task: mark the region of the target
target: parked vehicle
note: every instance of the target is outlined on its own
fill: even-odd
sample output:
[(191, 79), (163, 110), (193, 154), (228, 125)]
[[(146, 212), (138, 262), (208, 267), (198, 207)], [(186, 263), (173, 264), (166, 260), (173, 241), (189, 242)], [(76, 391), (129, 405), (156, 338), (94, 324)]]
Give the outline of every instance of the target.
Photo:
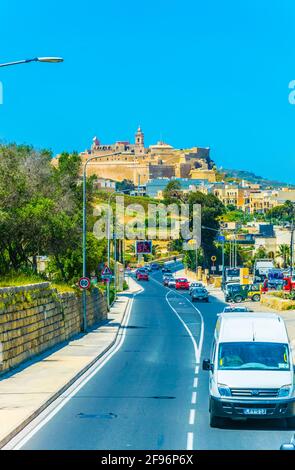
[(263, 280), (267, 278), (269, 272), (273, 270), (275, 268), (274, 264), (274, 260), (270, 258), (269, 259), (265, 258), (267, 259), (258, 259), (255, 261), (254, 268), (254, 281), (260, 282), (265, 281)]
[(185, 278), (177, 278), (176, 280), (176, 284), (175, 286), (177, 290), (180, 289), (190, 290), (189, 289), (189, 283), (187, 279)]
[(259, 284), (239, 285), (233, 284), (228, 286), (228, 290), (225, 293), (225, 301), (230, 302), (239, 303), (248, 299), (256, 302), (260, 301), (261, 295), (261, 290)]
[(192, 302), (194, 302), (198, 300), (201, 301), (209, 302), (209, 295), (207, 290), (203, 287), (194, 287), (191, 292), (191, 296)]
[(283, 319), (276, 314), (262, 313), (222, 313), (218, 318), (215, 330), (210, 359), (203, 360), (203, 370), (209, 371), (209, 401), (210, 423), (211, 427), (221, 427), (224, 423), (224, 418), (237, 419), (286, 419), (289, 426), (293, 428), (295, 424), (295, 400), (294, 371), (292, 361), (292, 353)]
[(228, 267), (226, 268), (225, 269), (225, 281), (226, 283), (230, 281), (237, 282), (241, 281), (240, 280), (240, 267), (233, 268), (229, 267)]
[(142, 269), (138, 269), (136, 275), (136, 279), (139, 280), (144, 280), (148, 281), (149, 279), (149, 275), (147, 271), (148, 270)]
[(262, 286), (261, 291), (264, 293), (269, 291), (278, 290), (282, 290), (290, 292), (290, 291), (295, 290), (295, 278), (293, 277), (284, 277), (283, 280), (273, 280), (265, 279)]
[(204, 287), (202, 283), (200, 282), (191, 282), (190, 284), (189, 291), (190, 295), (191, 294), (192, 290), (197, 287), (202, 288)]
[(283, 279), (285, 280), (284, 281), (283, 290), (288, 291), (295, 290), (295, 278), (293, 277), (287, 277)]

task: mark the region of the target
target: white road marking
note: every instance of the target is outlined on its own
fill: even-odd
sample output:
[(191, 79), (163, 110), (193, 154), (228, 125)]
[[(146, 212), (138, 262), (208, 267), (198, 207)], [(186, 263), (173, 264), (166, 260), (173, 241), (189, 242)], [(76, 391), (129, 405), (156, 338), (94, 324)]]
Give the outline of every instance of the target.
[(191, 402), (192, 404), (196, 404), (197, 398), (197, 392), (195, 391), (192, 392), (192, 397)]
[(193, 445), (194, 433), (190, 432), (188, 432), (187, 435), (187, 450), (193, 450)]
[[(1, 450), (19, 450), (46, 424), (59, 412), (72, 397), (76, 395), (79, 390), (84, 387), (87, 382), (96, 375), (99, 370), (103, 368), (106, 363), (119, 351), (123, 344), (128, 330), (124, 328), (121, 335), (116, 337), (120, 340), (114, 344), (104, 356), (100, 359), (78, 379), (61, 395), (43, 411), (30, 423), (4, 446)], [(135, 296), (144, 291), (143, 287), (138, 292), (134, 293), (132, 298), (129, 303), (121, 327), (128, 325)]]
[(191, 409), (190, 411), (189, 420), (189, 425), (194, 425), (195, 421), (195, 409)]
[[(204, 321), (203, 317), (201, 313), (189, 299), (182, 294), (179, 293), (169, 288), (166, 296), (166, 300), (171, 309), (175, 314), (181, 322), (188, 333), (193, 344), (195, 355), (195, 360), (196, 364), (195, 369), (196, 376), (199, 372), (199, 366), (202, 348), (204, 337)], [(172, 293), (181, 296), (186, 301), (196, 310), (200, 317), (201, 321), (201, 331), (199, 341), (199, 345), (197, 345), (196, 341), (191, 331), (175, 309), (171, 304), (168, 297)], [(187, 432), (187, 450), (193, 450), (194, 432)], [(195, 416), (196, 412), (195, 409), (190, 409), (189, 421), (189, 425), (193, 425), (195, 421)], [(197, 395), (196, 391), (193, 391), (191, 404), (196, 404)], [(198, 377), (194, 377), (193, 388), (197, 388), (198, 382)], [(157, 280), (151, 277), (152, 280), (163, 287), (163, 285)], [(183, 305), (184, 303), (178, 301), (178, 305)]]
[[(204, 336), (204, 322), (203, 317), (201, 313), (189, 299), (182, 294), (176, 291), (169, 288), (168, 287), (168, 291), (166, 295), (166, 300), (170, 307), (174, 312), (177, 316), (189, 334), (194, 346), (195, 352), (196, 364), (200, 364), (200, 359), (203, 342)], [(195, 340), (190, 330), (177, 312), (175, 308), (173, 307), (169, 301), (168, 296), (172, 293), (173, 293), (181, 297), (187, 302), (196, 310), (200, 317), (201, 321), (201, 330), (199, 342), (199, 345), (197, 345)], [(152, 280), (163, 287), (163, 285), (157, 280), (153, 278), (151, 278)]]

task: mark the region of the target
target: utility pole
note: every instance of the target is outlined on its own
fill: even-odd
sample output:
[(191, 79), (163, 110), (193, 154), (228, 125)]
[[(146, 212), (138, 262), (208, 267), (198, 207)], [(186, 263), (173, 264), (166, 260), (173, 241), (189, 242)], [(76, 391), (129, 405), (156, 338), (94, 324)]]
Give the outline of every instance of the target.
[(290, 273), (291, 279), (293, 276), (293, 260), (294, 242), (294, 229), (295, 231), (294, 223), (294, 219), (292, 220), (291, 229), (291, 233), (290, 250)]

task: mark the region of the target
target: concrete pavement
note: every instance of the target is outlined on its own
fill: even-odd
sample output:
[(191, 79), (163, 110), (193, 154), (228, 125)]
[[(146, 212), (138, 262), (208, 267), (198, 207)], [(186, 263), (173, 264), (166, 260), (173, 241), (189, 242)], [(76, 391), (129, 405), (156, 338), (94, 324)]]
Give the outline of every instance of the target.
[(108, 320), (91, 331), (86, 335), (81, 335), (67, 344), (63, 344), (56, 348), (36, 357), (33, 361), (29, 361), (0, 378), (0, 448), (68, 388), (71, 384), (97, 361), (115, 342), (131, 295), (142, 288), (131, 278), (128, 278), (129, 290), (119, 295), (108, 315)]

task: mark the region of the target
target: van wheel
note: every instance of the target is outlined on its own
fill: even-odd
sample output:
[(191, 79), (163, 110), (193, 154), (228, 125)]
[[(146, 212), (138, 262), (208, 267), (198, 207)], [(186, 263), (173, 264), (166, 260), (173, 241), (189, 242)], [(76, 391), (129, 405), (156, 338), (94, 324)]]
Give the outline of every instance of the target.
[(218, 417), (212, 414), (212, 411), (210, 414), (210, 427), (215, 428), (219, 428), (223, 426), (224, 424), (224, 419), (220, 417)]
[(256, 294), (252, 296), (252, 300), (255, 302), (259, 302), (260, 300), (260, 295), (258, 294)]
[(286, 421), (287, 421), (287, 425), (288, 429), (295, 430), (295, 417), (290, 417), (292, 418), (287, 418)]
[(243, 297), (239, 295), (235, 297), (234, 300), (236, 303), (241, 303), (243, 299)]

